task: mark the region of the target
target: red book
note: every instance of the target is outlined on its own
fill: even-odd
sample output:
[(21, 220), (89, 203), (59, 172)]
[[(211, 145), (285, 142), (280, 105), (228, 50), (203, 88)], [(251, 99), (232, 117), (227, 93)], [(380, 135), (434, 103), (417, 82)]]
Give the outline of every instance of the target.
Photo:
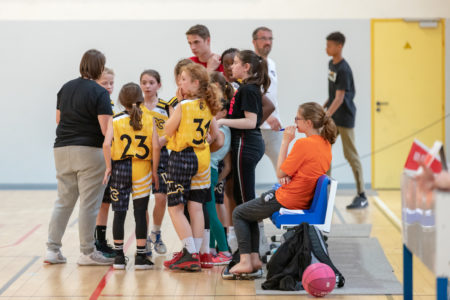
[(435, 173), (440, 173), (442, 169), (442, 165), (439, 156), (439, 152), (442, 147), (442, 142), (436, 141), (431, 150), (421, 142), (415, 139), (412, 145), (406, 161), (404, 167), (405, 171), (414, 173), (421, 172), (419, 162), (424, 161), (427, 166)]

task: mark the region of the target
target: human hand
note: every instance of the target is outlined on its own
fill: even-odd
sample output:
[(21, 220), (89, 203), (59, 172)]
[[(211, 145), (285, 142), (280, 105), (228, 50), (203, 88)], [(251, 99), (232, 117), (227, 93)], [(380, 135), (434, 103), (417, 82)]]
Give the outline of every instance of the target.
[(224, 118), (217, 120), (217, 123), (218, 127), (225, 125), (224, 124), (224, 122), (225, 118)]
[(211, 72), (216, 70), (220, 65), (220, 55), (213, 53), (209, 58), (207, 62), (207, 70)]
[(111, 174), (111, 168), (107, 168), (105, 171), (104, 176), (102, 183), (104, 185), (106, 185), (108, 182), (109, 178)]
[(289, 176), (284, 176), (286, 177), (279, 178), (279, 182), (282, 186), (283, 185), (287, 184), (291, 182), (291, 177)]
[(416, 178), (420, 189), (425, 192), (429, 192), (433, 190), (435, 187), (435, 175), (431, 169), (426, 165), (424, 161), (419, 162), (419, 164), (422, 168), (422, 173), (417, 176)]
[(184, 97), (181, 87), (179, 87), (178, 89), (177, 87), (176, 96), (179, 102), (181, 102), (184, 98)]
[(279, 131), (281, 129), (281, 125), (279, 121), (276, 117), (272, 116), (269, 116), (266, 121), (269, 125), (273, 131)]
[(287, 126), (284, 131), (283, 136), (283, 141), (289, 143), (295, 138), (296, 126)]

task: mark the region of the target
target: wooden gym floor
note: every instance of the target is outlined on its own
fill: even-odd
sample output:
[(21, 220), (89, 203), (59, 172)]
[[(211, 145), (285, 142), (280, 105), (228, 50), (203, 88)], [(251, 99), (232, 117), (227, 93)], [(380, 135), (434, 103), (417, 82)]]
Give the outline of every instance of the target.
[[(109, 267), (78, 267), (76, 263), (79, 255), (77, 208), (70, 219), (63, 241), (62, 253), (67, 257), (67, 264), (59, 265), (43, 265), (43, 258), (45, 254), (48, 224), (57, 191), (5, 191), (0, 191), (0, 300), (7, 299), (113, 299), (117, 300), (134, 299), (200, 299), (204, 300), (217, 299), (259, 299), (294, 299), (294, 296), (255, 296), (254, 282), (250, 281), (225, 281), (220, 278), (221, 267), (196, 273), (184, 273), (167, 271), (161, 266), (165, 256), (156, 257), (157, 270), (135, 271), (133, 263), (135, 250), (133, 215), (129, 214), (126, 221), (125, 239), (127, 251), (130, 261), (126, 271), (114, 271)], [(348, 211), (344, 208), (352, 199), (351, 193), (338, 192), (335, 215), (333, 219), (334, 223), (360, 224), (369, 223), (373, 224), (371, 236), (377, 237), (398, 279), (402, 282), (402, 243), (400, 230), (391, 219), (386, 216), (375, 202), (375, 198), (370, 196), (368, 209), (358, 211)], [(414, 291), (415, 299), (435, 299), (435, 278), (418, 259), (414, 259)], [(378, 196), (394, 214), (397, 219), (401, 220), (400, 191), (379, 191)], [(180, 249), (180, 244), (171, 224), (170, 218), (167, 213), (163, 225), (163, 237), (168, 249), (168, 255)], [(404, 297), (387, 295), (377, 296), (337, 296), (327, 295), (329, 299), (401, 299)], [(108, 240), (112, 242), (111, 227), (108, 227)]]

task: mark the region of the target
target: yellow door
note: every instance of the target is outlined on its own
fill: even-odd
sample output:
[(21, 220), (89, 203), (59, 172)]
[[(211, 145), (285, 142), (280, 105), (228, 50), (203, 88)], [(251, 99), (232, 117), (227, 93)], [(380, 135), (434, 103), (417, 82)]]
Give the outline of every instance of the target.
[(420, 26), (419, 22), (408, 22), (401, 20), (372, 20), (372, 118), (373, 122), (372, 147), (374, 154), (372, 158), (372, 182), (373, 188), (382, 189), (400, 188), (400, 177), (409, 149), (415, 137), (430, 147), (436, 139), (444, 142), (445, 128), (443, 117), (445, 113), (444, 104), (444, 71), (444, 21), (438, 21), (436, 26), (424, 28)]

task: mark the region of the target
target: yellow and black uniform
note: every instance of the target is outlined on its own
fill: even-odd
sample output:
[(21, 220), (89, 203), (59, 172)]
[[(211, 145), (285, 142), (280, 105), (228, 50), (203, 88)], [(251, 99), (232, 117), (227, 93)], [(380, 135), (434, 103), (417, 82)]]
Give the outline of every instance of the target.
[(167, 103), (167, 104), (173, 108), (175, 108), (179, 102), (177, 97), (175, 96), (171, 98)]
[(111, 152), (112, 164), (112, 171), (110, 181), (108, 185), (113, 208), (114, 211), (126, 211), (128, 207), (129, 197), (131, 191), (133, 199), (148, 197), (149, 199), (152, 180), (152, 164), (151, 166), (152, 151), (153, 117), (147, 114), (142, 114), (142, 129), (137, 131), (133, 130), (128, 113), (124, 111), (118, 114), (113, 117), (113, 127), (114, 133)]
[(209, 145), (206, 140), (209, 129), (213, 116), (205, 100), (200, 99), (194, 100), (184, 100), (178, 104), (181, 105), (181, 120), (178, 128), (174, 136), (170, 137), (166, 148), (172, 150), (170, 155), (168, 167), (168, 206), (174, 206), (181, 203), (185, 204), (189, 200), (202, 203), (209, 200), (210, 174), (210, 154)]
[[(164, 136), (164, 126), (169, 116), (169, 103), (161, 99), (158, 99), (158, 103), (153, 110), (149, 110), (144, 104), (141, 107), (144, 114), (148, 114), (152, 116), (155, 122), (157, 132), (159, 137)], [(169, 158), (169, 154), (166, 146), (161, 148), (160, 161), (158, 167), (159, 189), (154, 188), (156, 187), (152, 183), (152, 190), (154, 194), (158, 193), (167, 194), (167, 166)]]

